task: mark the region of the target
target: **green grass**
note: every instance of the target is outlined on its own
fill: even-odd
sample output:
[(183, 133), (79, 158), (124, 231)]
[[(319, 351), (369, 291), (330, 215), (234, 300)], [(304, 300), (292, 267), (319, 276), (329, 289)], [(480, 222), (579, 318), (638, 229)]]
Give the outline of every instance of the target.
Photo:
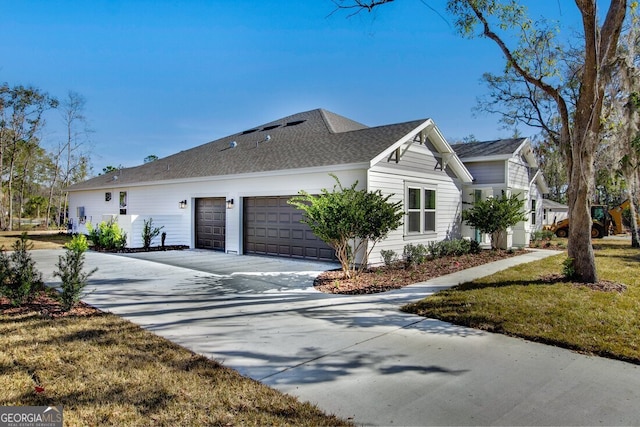
[(640, 250), (632, 248), (627, 242), (623, 245), (599, 241), (594, 243), (598, 272), (601, 279), (626, 284), (625, 292), (603, 292), (561, 281), (547, 282), (540, 278), (547, 274), (562, 274), (562, 262), (567, 258), (565, 254), (518, 266), (484, 278), (441, 292), (410, 305), (403, 307), (405, 311), (458, 324), (560, 346), (588, 353), (640, 363)]
[[(87, 317), (67, 317), (51, 319), (32, 312), (20, 315), (0, 314), (0, 405), (63, 405), (65, 426), (109, 425), (198, 426), (225, 425), (349, 425), (346, 421), (325, 414), (316, 407), (279, 392), (161, 338), (111, 314), (100, 314)], [(39, 392), (35, 390), (36, 383), (45, 389)]]

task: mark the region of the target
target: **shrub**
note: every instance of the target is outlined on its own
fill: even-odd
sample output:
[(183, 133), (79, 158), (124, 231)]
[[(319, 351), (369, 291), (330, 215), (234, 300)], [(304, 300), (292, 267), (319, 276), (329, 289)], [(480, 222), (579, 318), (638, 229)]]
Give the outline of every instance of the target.
[(464, 210), (462, 214), (463, 221), (468, 225), (479, 230), (483, 233), (489, 233), (491, 236), (491, 243), (492, 249), (497, 249), (501, 239), (505, 234), (508, 228), (515, 225), (519, 222), (528, 220), (524, 212), (524, 200), (520, 200), (517, 194), (508, 196), (503, 192), (501, 197), (494, 197), (483, 200), (476, 201), (472, 208)]
[(473, 240), (461, 239), (455, 239), (453, 240), (446, 240), (438, 242), (431, 242), (428, 246), (428, 251), (432, 258), (439, 258), (449, 256), (459, 256), (467, 254), (475, 254), (480, 252), (481, 248), (479, 243)]
[[(149, 250), (152, 240), (157, 237), (160, 233), (164, 226), (158, 227), (153, 227), (153, 219), (149, 218), (147, 221), (146, 218), (143, 222), (143, 228), (142, 232), (143, 246), (145, 250)], [(164, 246), (164, 237), (163, 242), (162, 246)], [(166, 237), (165, 233), (162, 234)]]
[(574, 263), (574, 259), (569, 257), (564, 260), (562, 264), (563, 266), (563, 275), (568, 279), (572, 279), (575, 277), (576, 273)]
[(554, 233), (550, 230), (539, 230), (532, 232), (530, 238), (530, 242), (533, 242), (546, 240), (550, 240), (554, 237)]
[(62, 282), (60, 298), (64, 310), (68, 311), (80, 300), (82, 293), (88, 282), (88, 278), (98, 269), (96, 267), (88, 273), (84, 272), (84, 254), (88, 247), (87, 241), (85, 235), (76, 235), (70, 242), (65, 245), (65, 254), (59, 257), (57, 266), (58, 270), (54, 272), (54, 276), (60, 277)]
[(29, 251), (33, 246), (28, 240), (27, 234), (25, 231), (12, 247), (14, 251), (8, 256), (3, 249), (0, 253), (0, 293), (10, 299), (12, 304), (16, 306), (32, 300), (36, 293), (44, 289), (44, 285), (41, 275), (35, 267), (35, 262), (31, 257)]
[(423, 263), (427, 260), (428, 250), (423, 244), (412, 245), (414, 244), (407, 244), (403, 250), (403, 258), (407, 266), (413, 267)]
[[(345, 277), (357, 276), (368, 265), (368, 257), (375, 245), (402, 224), (403, 211), (400, 202), (390, 202), (391, 195), (383, 195), (380, 190), (373, 192), (365, 190), (357, 190), (357, 181), (350, 187), (344, 188), (336, 176), (331, 175), (336, 181), (332, 192), (322, 188), (320, 195), (312, 195), (302, 190), (295, 196), (290, 199), (289, 203), (304, 212), (304, 217), (301, 222), (307, 224), (315, 235), (333, 248), (340, 263)], [(360, 268), (356, 268), (354, 260), (360, 254)]]
[(126, 233), (120, 228), (115, 220), (112, 219), (107, 222), (105, 221), (100, 222), (97, 227), (94, 228), (91, 223), (87, 223), (86, 227), (89, 233), (89, 239), (93, 244), (95, 250), (120, 250), (126, 247), (126, 241), (127, 237)]
[(384, 263), (386, 267), (390, 267), (394, 265), (398, 259), (398, 256), (395, 251), (391, 250), (386, 250), (382, 249), (380, 253), (383, 259)]

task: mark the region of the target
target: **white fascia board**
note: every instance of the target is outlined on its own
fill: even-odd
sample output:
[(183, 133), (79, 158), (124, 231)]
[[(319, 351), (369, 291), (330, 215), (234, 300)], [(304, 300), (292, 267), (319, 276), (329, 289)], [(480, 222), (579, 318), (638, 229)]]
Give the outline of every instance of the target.
[(384, 159), (388, 158), (395, 150), (403, 145), (407, 142), (411, 140), (418, 133), (424, 130), (429, 126), (434, 126), (432, 119), (428, 119), (415, 128), (410, 132), (394, 143), (374, 158), (369, 162), (369, 166), (372, 167), (376, 164)]
[(532, 185), (535, 180), (540, 188), (540, 189), (543, 194), (547, 194), (551, 191), (550, 190), (543, 175), (542, 176), (542, 172), (538, 169), (534, 175), (534, 176), (531, 181), (529, 186), (531, 186)]
[(520, 153), (524, 151), (523, 154), (530, 166), (531, 167), (538, 167), (538, 163), (532, 148), (529, 138), (526, 138), (516, 151), (516, 153)]
[(473, 178), (462, 162), (446, 140), (435, 124), (432, 119), (427, 119), (422, 123), (378, 155), (370, 161), (369, 166), (372, 167), (379, 162), (387, 158), (397, 149), (401, 147), (408, 142), (412, 142), (413, 138), (420, 132), (425, 131), (431, 137), (431, 141), (440, 154), (451, 154), (450, 158), (448, 159), (448, 163), (452, 168), (458, 177), (464, 182), (472, 182)]
[(499, 161), (507, 161), (513, 158), (513, 154), (500, 154), (502, 155), (483, 156), (467, 157), (463, 158), (463, 162), (468, 163), (478, 162)]
[(337, 165), (332, 165), (304, 168), (278, 170), (238, 174), (226, 175), (206, 176), (189, 178), (125, 183), (114, 181), (106, 185), (96, 186), (89, 188), (85, 188), (74, 190), (67, 190), (71, 192), (92, 191), (97, 190), (110, 189), (115, 187), (122, 188), (129, 188), (173, 184), (179, 184), (192, 183), (206, 181), (206, 182), (228, 180), (234, 180), (249, 178), (266, 178), (276, 176), (301, 175), (301, 174), (318, 173), (326, 172), (327, 174), (340, 171), (361, 169), (366, 171), (369, 167), (369, 164), (365, 162), (355, 163)]

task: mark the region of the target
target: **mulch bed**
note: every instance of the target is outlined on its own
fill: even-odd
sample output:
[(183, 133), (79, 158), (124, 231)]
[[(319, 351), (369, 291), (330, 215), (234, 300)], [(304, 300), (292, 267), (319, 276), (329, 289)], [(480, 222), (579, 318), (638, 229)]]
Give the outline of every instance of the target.
[(343, 278), (342, 271), (338, 270), (325, 271), (317, 277), (313, 286), (318, 290), (325, 293), (354, 295), (355, 294), (367, 294), (384, 292), (404, 287), (408, 285), (429, 280), (437, 277), (502, 259), (524, 254), (526, 250), (484, 250), (480, 253), (446, 257), (430, 260), (423, 264), (410, 268), (405, 268), (404, 263), (400, 263), (392, 267), (374, 267), (363, 272), (355, 278), (347, 279)]
[[(600, 280), (599, 282), (593, 283), (571, 282), (571, 285), (575, 287), (585, 287), (592, 290), (596, 291), (609, 292), (613, 292), (622, 293), (628, 288), (623, 284), (605, 280)], [(551, 283), (568, 282), (564, 275), (560, 274), (549, 274), (540, 277), (540, 280), (546, 283)]]
[(100, 310), (81, 301), (66, 313), (61, 304), (57, 299), (54, 290), (49, 289), (41, 292), (30, 302), (16, 307), (11, 304), (9, 299), (4, 297), (0, 297), (0, 314), (11, 316), (19, 316), (31, 313), (37, 313), (45, 319), (54, 319), (64, 317), (85, 317), (103, 314)]
[(92, 249), (98, 252), (123, 253), (128, 253), (151, 252), (163, 251), (184, 250), (189, 249), (189, 246), (183, 245), (170, 245), (168, 246), (153, 246), (147, 249), (141, 247), (135, 248), (125, 248), (118, 250)]

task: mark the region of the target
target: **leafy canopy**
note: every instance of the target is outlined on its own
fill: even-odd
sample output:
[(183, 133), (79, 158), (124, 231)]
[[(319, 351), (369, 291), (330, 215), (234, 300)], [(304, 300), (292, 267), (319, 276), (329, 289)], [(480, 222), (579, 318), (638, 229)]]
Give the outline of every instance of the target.
[(479, 230), (483, 233), (491, 234), (491, 241), (492, 249), (498, 248), (500, 239), (509, 227), (513, 226), (522, 221), (526, 221), (527, 217), (524, 213), (524, 200), (519, 199), (518, 195), (514, 194), (507, 196), (503, 192), (501, 196), (480, 200), (475, 202), (472, 208), (463, 211), (462, 217), (466, 224)]
[[(401, 226), (403, 213), (400, 202), (393, 203), (388, 201), (393, 195), (384, 196), (380, 190), (373, 192), (356, 189), (357, 181), (350, 187), (344, 188), (337, 177), (331, 174), (336, 181), (332, 191), (323, 188), (320, 195), (311, 195), (304, 191), (300, 191), (298, 196), (291, 198), (289, 203), (304, 211), (304, 218), (302, 222), (308, 225), (316, 236), (336, 250), (336, 254), (346, 277), (351, 277), (352, 273), (358, 274), (367, 265), (369, 255), (377, 242), (386, 238), (389, 232)], [(359, 270), (355, 269), (354, 262), (359, 253), (362, 257)]]

